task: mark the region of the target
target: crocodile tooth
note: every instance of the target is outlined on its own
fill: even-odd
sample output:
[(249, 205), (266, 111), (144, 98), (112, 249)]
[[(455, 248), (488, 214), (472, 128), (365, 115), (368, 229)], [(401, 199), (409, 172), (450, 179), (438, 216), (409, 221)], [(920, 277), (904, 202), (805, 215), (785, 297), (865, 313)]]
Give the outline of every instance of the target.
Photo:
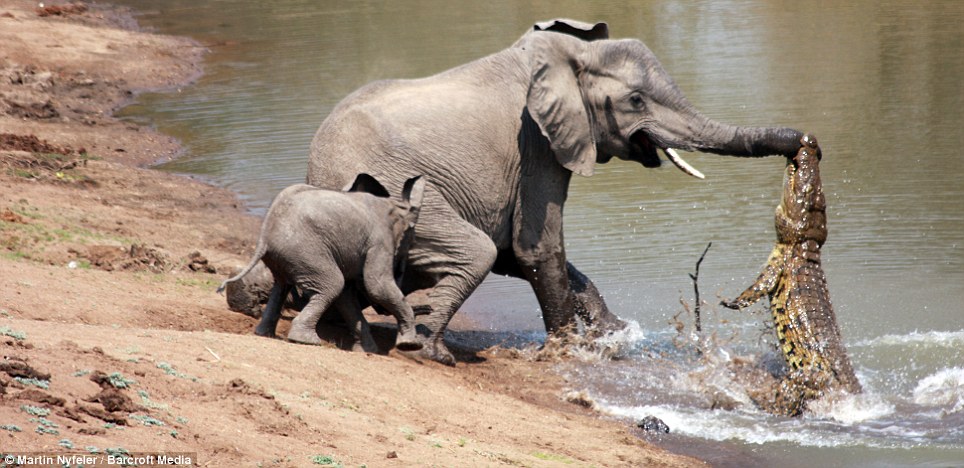
[(680, 157), (676, 151), (672, 148), (666, 148), (664, 151), (670, 161), (685, 173), (700, 179), (705, 179), (705, 176), (698, 170), (693, 167)]

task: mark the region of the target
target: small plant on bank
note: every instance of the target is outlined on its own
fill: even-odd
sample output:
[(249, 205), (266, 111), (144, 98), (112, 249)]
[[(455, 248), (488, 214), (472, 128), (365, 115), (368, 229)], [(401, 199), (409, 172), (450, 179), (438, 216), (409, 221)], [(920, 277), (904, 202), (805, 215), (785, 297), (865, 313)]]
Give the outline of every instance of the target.
[(150, 400), (148, 392), (144, 390), (138, 390), (138, 394), (141, 398), (143, 406), (153, 409), (166, 410), (169, 408), (169, 405), (155, 402)]
[(338, 467), (340, 468), (344, 466), (333, 457), (328, 455), (316, 455), (310, 458), (313, 464), (325, 466)]
[(21, 405), (20, 408), (23, 411), (32, 416), (41, 417), (45, 417), (49, 415), (51, 411), (50, 409), (29, 405)]
[(26, 333), (24, 332), (11, 329), (9, 326), (2, 326), (0, 329), (0, 335), (11, 337), (19, 341), (22, 341), (26, 339)]
[(12, 432), (22, 432), (22, 430), (19, 426), (10, 424), (6, 424), (4, 425), (0, 425), (0, 430), (4, 430)]
[(50, 421), (43, 417), (38, 418), (30, 418), (29, 421), (38, 423), (38, 427), (34, 430), (39, 434), (59, 435), (59, 431), (57, 429), (58, 425), (54, 422)]
[(187, 379), (196, 382), (197, 378), (180, 372), (174, 369), (169, 363), (165, 362), (157, 362), (157, 368), (162, 369), (167, 375), (171, 375), (177, 377)]
[(123, 389), (131, 387), (136, 381), (125, 377), (119, 372), (115, 372), (108, 375), (108, 382), (114, 387), (119, 389)]
[(531, 455), (536, 458), (542, 460), (560, 463), (567, 464), (573, 464), (575, 460), (566, 456), (562, 455), (548, 453), (538, 452), (533, 452)]
[(141, 415), (133, 414), (128, 417), (134, 420), (139, 421), (146, 426), (163, 426), (167, 424), (162, 421), (147, 415)]
[(14, 377), (14, 380), (26, 386), (33, 386), (38, 387), (44, 389), (49, 389), (49, 380), (43, 380), (34, 378)]

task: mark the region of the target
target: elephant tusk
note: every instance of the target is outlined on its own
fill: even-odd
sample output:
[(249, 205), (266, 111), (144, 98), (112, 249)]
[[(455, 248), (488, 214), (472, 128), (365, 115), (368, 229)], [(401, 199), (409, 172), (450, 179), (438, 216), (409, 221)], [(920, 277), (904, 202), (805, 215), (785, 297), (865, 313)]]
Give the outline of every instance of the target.
[(685, 173), (699, 179), (705, 179), (705, 175), (682, 159), (674, 149), (670, 148), (666, 148), (664, 151), (670, 161)]

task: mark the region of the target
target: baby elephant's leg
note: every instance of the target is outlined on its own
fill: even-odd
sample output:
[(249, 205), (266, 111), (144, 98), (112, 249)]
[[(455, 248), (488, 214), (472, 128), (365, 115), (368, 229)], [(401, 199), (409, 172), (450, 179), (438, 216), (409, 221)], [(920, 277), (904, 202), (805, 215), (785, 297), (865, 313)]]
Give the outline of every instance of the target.
[(331, 275), (324, 287), (312, 292), (303, 310), (292, 321), (288, 337), (288, 341), (310, 344), (321, 344), (322, 342), (316, 331), (317, 324), (323, 314), (341, 293), (344, 286), (344, 279), (339, 276)]
[(281, 281), (276, 280), (271, 290), (268, 301), (262, 314), (261, 319), (255, 330), (255, 334), (259, 336), (274, 337), (277, 325), (281, 315), (281, 311), (285, 300), (290, 290), (290, 286)]
[(362, 313), (362, 309), (357, 297), (358, 291), (351, 287), (347, 287), (338, 297), (332, 305), (337, 311), (346, 323), (350, 331), (353, 340), (352, 351), (362, 351), (372, 353), (378, 353), (379, 349), (371, 333), (370, 326)]
[(412, 308), (404, 299), (404, 295), (395, 283), (394, 278), (390, 271), (386, 271), (383, 275), (365, 275), (365, 286), (369, 299), (392, 313), (398, 322), (398, 332), (395, 347), (402, 351), (413, 351), (421, 349), (424, 345), (418, 340), (415, 328), (415, 317)]

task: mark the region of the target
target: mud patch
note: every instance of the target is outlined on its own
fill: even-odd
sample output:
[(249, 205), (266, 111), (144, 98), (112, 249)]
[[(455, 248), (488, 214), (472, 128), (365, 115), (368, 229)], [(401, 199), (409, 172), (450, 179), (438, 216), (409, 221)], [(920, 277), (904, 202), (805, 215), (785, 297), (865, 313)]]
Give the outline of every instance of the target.
[(80, 173), (77, 169), (85, 167), (90, 158), (84, 148), (76, 149), (66, 146), (54, 145), (33, 135), (19, 135), (7, 133), (0, 133), (0, 150), (4, 153), (0, 164), (0, 168), (4, 168), (6, 173), (13, 176), (26, 179), (46, 182), (79, 186), (87, 188), (96, 187), (100, 184), (88, 176)]
[(218, 272), (214, 265), (210, 264), (209, 260), (198, 251), (194, 251), (187, 257), (187, 261), (185, 268), (191, 271), (209, 273), (213, 274)]
[(87, 153), (85, 149), (75, 150), (69, 146), (54, 145), (33, 135), (20, 135), (8, 133), (0, 133), (0, 150), (5, 150), (20, 151), (32, 153), (48, 153), (64, 155)]
[(39, 6), (36, 10), (37, 15), (41, 17), (56, 16), (61, 16), (76, 15), (86, 13), (88, 10), (88, 6), (80, 2), (75, 2), (63, 5), (57, 5)]
[(15, 357), (7, 357), (5, 361), (0, 361), (0, 372), (4, 372), (11, 377), (17, 377), (26, 379), (47, 380), (51, 379), (51, 374), (46, 372), (39, 371), (30, 366), (24, 359)]
[(96, 245), (85, 247), (84, 252), (73, 248), (68, 251), (79, 259), (85, 259), (90, 262), (91, 266), (104, 271), (149, 271), (155, 273), (162, 273), (170, 270), (171, 265), (170, 256), (158, 248), (148, 247), (144, 244), (133, 244), (128, 247), (123, 247), (104, 245)]

